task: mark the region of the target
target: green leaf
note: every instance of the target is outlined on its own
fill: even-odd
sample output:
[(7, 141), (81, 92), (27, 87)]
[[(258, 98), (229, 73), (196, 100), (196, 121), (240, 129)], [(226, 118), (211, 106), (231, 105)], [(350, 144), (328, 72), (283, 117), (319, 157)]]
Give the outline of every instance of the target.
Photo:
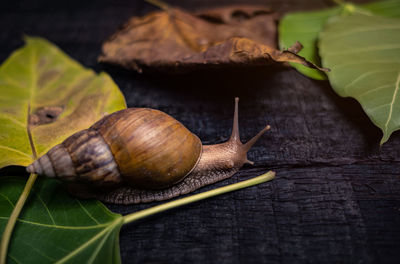
[[(8, 252), (8, 263), (120, 263), (119, 244), (119, 233), (121, 226), (158, 213), (215, 196), (245, 188), (272, 180), (275, 176), (275, 172), (270, 171), (264, 174), (254, 178), (168, 202), (123, 216), (112, 213), (99, 202), (92, 200), (81, 201), (73, 198), (67, 194), (62, 183), (52, 179), (41, 179), (37, 181), (31, 193), (29, 201), (18, 219), (14, 234)], [(25, 181), (18, 177), (0, 177), (0, 234), (2, 233), (20, 193), (24, 187)]]
[[(93, 200), (87, 200), (81, 201), (73, 198), (67, 194), (61, 183), (55, 180), (44, 179), (37, 181), (25, 208), (19, 217), (9, 249), (8, 256), (8, 263), (120, 263), (119, 240), (119, 232), (124, 220), (121, 215), (112, 213), (101, 203)], [(25, 184), (25, 180), (18, 177), (0, 177), (0, 234), (3, 231), (9, 216)]]
[[(354, 12), (354, 10), (358, 10), (358, 12), (371, 12), (375, 14), (383, 16), (400, 18), (400, 0), (386, 0), (358, 6), (351, 4), (345, 4), (341, 6), (329, 9), (309, 12), (301, 12), (288, 14), (280, 21), (279, 28), (279, 38), (280, 48), (283, 49), (290, 47), (295, 41), (299, 41), (304, 47), (299, 53), (299, 55), (318, 65), (320, 64), (317, 47), (317, 42), (319, 33), (323, 28), (328, 19), (344, 12)], [(305, 67), (299, 64), (290, 64), (300, 72), (309, 77), (319, 80), (326, 79), (326, 75), (322, 72)]]
[(117, 86), (107, 74), (103, 73), (97, 74), (91, 70), (83, 67), (51, 43), (43, 39), (27, 37), (25, 46), (15, 51), (10, 56), (0, 67), (0, 168), (9, 165), (21, 165), (26, 166), (32, 162), (33, 158), (27, 131), (28, 119), (30, 120), (30, 128), (33, 141), (39, 156), (43, 154), (70, 135), (77, 131), (88, 127), (104, 115), (127, 107), (124, 98)]
[[(317, 51), (316, 44), (318, 33), (322, 30), (323, 26), (328, 18), (340, 13), (340, 8), (335, 8), (314, 12), (307, 12), (288, 14), (280, 21), (278, 31), (279, 29), (279, 41), (280, 49), (288, 49), (294, 42), (299, 41), (303, 45), (303, 49), (298, 54), (317, 65), (320, 65), (320, 63)], [(318, 80), (327, 79), (324, 73), (317, 70), (308, 68), (302, 65), (291, 63), (292, 66), (305, 75)]]
[(387, 141), (392, 132), (400, 128), (400, 93), (399, 89), (400, 77), (400, 19), (396, 19), (370, 15), (355, 14), (350, 16), (337, 17), (328, 22), (325, 28), (320, 35), (320, 53), (324, 67), (329, 67), (331, 71), (328, 76), (333, 89), (340, 95), (344, 97), (353, 97), (359, 102), (369, 117), (383, 132), (382, 144)]
[(385, 0), (387, 1), (382, 1), (374, 2), (362, 5), (360, 6), (363, 8), (372, 12), (373, 14), (388, 17), (396, 18), (400, 18), (400, 0)]

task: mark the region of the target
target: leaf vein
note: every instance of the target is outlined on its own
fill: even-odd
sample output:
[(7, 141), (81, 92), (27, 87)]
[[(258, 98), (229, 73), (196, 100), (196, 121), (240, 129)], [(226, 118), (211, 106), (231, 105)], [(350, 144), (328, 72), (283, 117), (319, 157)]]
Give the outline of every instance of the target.
[(391, 103), (387, 103), (385, 104), (380, 105), (370, 108), (369, 111), (372, 112), (374, 112), (372, 111), (382, 107), (389, 105)]
[(357, 77), (352, 81), (344, 87), (344, 91), (347, 95), (348, 93), (348, 88), (352, 86), (356, 83), (365, 78), (371, 75), (382, 72), (386, 72), (387, 71), (380, 70), (376, 70), (374, 71), (370, 71), (362, 74)]
[(10, 120), (12, 122), (17, 125), (21, 126), (21, 127), (25, 128), (25, 124), (14, 118), (10, 116), (6, 115), (2, 113), (0, 113), (0, 117), (6, 119)]
[(29, 155), (19, 150), (14, 148), (1, 145), (0, 144), (0, 148), (15, 152), (21, 155), (28, 157), (32, 160), (32, 157)]
[(81, 203), (79, 200), (76, 200), (80, 206), (91, 219), (97, 223), (95, 224), (100, 224), (87, 210)]
[(14, 257), (9, 253), (8, 252), (8, 257), (12, 259), (12, 260), (18, 264), (21, 264), (21, 262), (17, 261), (18, 260)]
[(13, 209), (15, 206), (8, 197), (4, 195), (1, 193), (0, 192), (0, 196), (4, 197), (5, 201), (6, 199), (11, 205)]
[(326, 37), (327, 40), (331, 39), (335, 39), (343, 37), (357, 33), (373, 31), (377, 31), (395, 29), (400, 29), (400, 25), (394, 24), (396, 25), (388, 25), (390, 24), (382, 26), (374, 27), (360, 27), (353, 30), (348, 30), (340, 34), (332, 34), (328, 36), (330, 37)]
[(97, 255), (100, 250), (104, 244), (106, 240), (110, 235), (113, 232), (108, 232), (103, 238), (100, 243), (99, 242), (96, 248), (93, 252), (89, 260), (88, 259), (88, 263), (93, 263), (96, 258)]
[(392, 116), (394, 103), (395, 103), (400, 84), (400, 73), (399, 71), (395, 85), (395, 89), (394, 91), (392, 100), (390, 104), (390, 108), (387, 121), (386, 120), (385, 127), (385, 133), (387, 133), (388, 125), (391, 120)]
[(372, 89), (367, 90), (360, 94), (360, 97), (364, 97), (366, 95), (370, 93), (375, 92), (387, 87), (389, 87), (393, 84), (385, 84), (387, 85), (382, 85), (374, 88)]
[(5, 82), (5, 84), (6, 84), (22, 89), (26, 89), (26, 87), (25, 87), (19, 83), (15, 80), (11, 78), (7, 75), (3, 75), (2, 78)]
[(24, 241), (20, 242), (23, 243), (34, 250), (35, 251), (42, 256), (48, 259), (53, 262), (56, 260), (45, 254), (38, 249), (34, 247), (30, 244), (29, 244)]
[(328, 52), (330, 51), (325, 52), (325, 56), (330, 56), (334, 55), (335, 56), (339, 55), (354, 54), (365, 52), (378, 51), (387, 50), (391, 50), (400, 48), (400, 45), (398, 44), (390, 44), (386, 45), (368, 46), (367, 47), (361, 48), (355, 49), (357, 50), (349, 49), (344, 50), (346, 51), (334, 52)]
[(72, 251), (67, 255), (61, 259), (56, 262), (57, 263), (64, 263), (76, 255), (87, 247), (93, 243), (100, 237), (105, 233), (109, 231), (109, 229), (112, 229), (118, 222), (119, 221), (115, 221), (115, 223), (109, 226), (102, 231), (98, 233), (98, 234), (94, 236), (89, 240), (77, 248), (73, 251)]
[[(16, 220), (22, 223), (34, 225), (49, 228), (64, 229), (79, 230), (94, 229), (103, 227), (109, 225), (109, 223), (102, 224), (89, 226), (70, 226), (52, 225), (35, 222), (25, 220), (21, 219), (18, 219)], [(0, 217), (0, 219), (6, 220), (10, 219), (7, 217)]]
[(355, 62), (345, 63), (334, 65), (334, 66), (330, 68), (332, 70), (343, 67), (354, 65), (377, 64), (400, 64), (400, 62), (396, 61), (359, 61)]
[(40, 201), (43, 205), (47, 212), (53, 224), (56, 225), (55, 221), (49, 209), (45, 203), (44, 202), (40, 195), (37, 192), (36, 194), (37, 196)]

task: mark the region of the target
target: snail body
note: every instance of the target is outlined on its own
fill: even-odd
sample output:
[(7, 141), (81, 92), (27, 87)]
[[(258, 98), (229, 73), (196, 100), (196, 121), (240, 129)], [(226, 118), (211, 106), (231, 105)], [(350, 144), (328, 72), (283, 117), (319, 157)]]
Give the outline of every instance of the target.
[(104, 117), (89, 128), (76, 133), (51, 149), (44, 155), (26, 168), (28, 172), (55, 178), (68, 182), (70, 191), (77, 196), (85, 198), (94, 197), (106, 202), (124, 204), (157, 201), (169, 199), (195, 190), (201, 187), (230, 177), (240, 169), (244, 163), (253, 163), (247, 160), (247, 152), (263, 133), (269, 129), (268, 125), (246, 144), (242, 144), (239, 137), (238, 118), (238, 98), (235, 98), (235, 106), (234, 123), (231, 137), (228, 141), (220, 144), (202, 146), (200, 139), (179, 122), (170, 116), (160, 111), (147, 108), (130, 108), (116, 112)]

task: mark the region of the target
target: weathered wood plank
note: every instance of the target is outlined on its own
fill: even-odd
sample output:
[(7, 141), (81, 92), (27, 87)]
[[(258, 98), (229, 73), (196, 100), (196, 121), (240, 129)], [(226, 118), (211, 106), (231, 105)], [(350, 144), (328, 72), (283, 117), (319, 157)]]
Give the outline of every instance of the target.
[[(150, 262), (163, 262), (170, 259), (182, 263), (192, 262), (201, 263), (380, 263), (395, 263), (398, 256), (398, 246), (400, 239), (399, 213), (400, 203), (400, 185), (397, 176), (391, 172), (395, 166), (391, 165), (346, 165), (334, 167), (315, 167), (284, 169), (278, 170), (278, 177), (273, 182), (186, 207), (182, 210), (176, 210), (124, 228), (121, 238), (121, 242), (126, 251), (122, 252), (124, 260), (134, 259), (135, 263)], [(227, 182), (234, 182), (242, 177), (260, 174), (264, 168), (252, 168), (242, 172), (234, 179)], [(382, 177), (377, 183), (377, 173)], [(125, 207), (122, 212), (133, 210)], [(138, 206), (134, 209), (143, 208), (148, 206)]]

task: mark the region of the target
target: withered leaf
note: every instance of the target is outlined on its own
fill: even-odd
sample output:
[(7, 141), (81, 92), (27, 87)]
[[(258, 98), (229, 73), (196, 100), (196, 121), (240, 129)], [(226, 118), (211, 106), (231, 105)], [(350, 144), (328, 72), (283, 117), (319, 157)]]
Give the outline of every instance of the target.
[(296, 54), (301, 46), (298, 42), (293, 49), (282, 51), (276, 49), (276, 16), (269, 8), (257, 6), (234, 6), (216, 8), (197, 12), (192, 14), (177, 8), (164, 7), (165, 10), (151, 13), (143, 17), (133, 17), (117, 32), (107, 41), (102, 45), (103, 54), (99, 57), (99, 61), (118, 65), (141, 72), (144, 67), (169, 72), (178, 72), (194, 70), (205, 68), (216, 68), (242, 66), (252, 66), (267, 65), (273, 62), (295, 62), (314, 68), (319, 68)]

